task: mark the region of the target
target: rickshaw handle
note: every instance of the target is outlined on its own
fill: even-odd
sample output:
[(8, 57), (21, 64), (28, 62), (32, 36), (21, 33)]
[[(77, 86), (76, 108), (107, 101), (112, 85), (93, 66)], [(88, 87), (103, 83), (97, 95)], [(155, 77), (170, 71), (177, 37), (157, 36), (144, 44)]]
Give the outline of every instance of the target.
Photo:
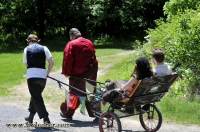
[(68, 84), (62, 82), (52, 77), (48, 76), (47, 77), (53, 80), (58, 81), (56, 82), (60, 85), (61, 84), (63, 84), (70, 87), (71, 88), (72, 88), (86, 95), (89, 95), (93, 93), (88, 93), (81, 90)]
[(73, 76), (68, 77), (70, 78), (74, 78), (79, 79), (86, 81), (95, 82), (101, 84), (106, 84), (104, 83), (93, 80), (85, 78), (81, 78)]

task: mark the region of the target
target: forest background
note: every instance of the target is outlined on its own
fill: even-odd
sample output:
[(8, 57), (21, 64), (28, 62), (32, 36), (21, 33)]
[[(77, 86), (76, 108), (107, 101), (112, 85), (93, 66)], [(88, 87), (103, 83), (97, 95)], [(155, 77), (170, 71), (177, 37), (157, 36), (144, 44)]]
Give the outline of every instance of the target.
[[(165, 61), (174, 69), (172, 70), (180, 75), (179, 79), (168, 95), (170, 97), (177, 97), (179, 100), (183, 98), (190, 102), (200, 102), (200, 83), (199, 79), (200, 67), (200, 58), (199, 54), (200, 48), (200, 0), (66, 0), (50, 0), (46, 1), (42, 0), (1, 0), (0, 3), (0, 55), (8, 53), (22, 53), (26, 43), (25, 38), (31, 33), (37, 34), (41, 40), (41, 43), (46, 45), (53, 51), (62, 51), (64, 47), (63, 46), (69, 39), (68, 33), (70, 28), (75, 27), (79, 29), (84, 37), (91, 39), (94, 43), (96, 49), (101, 48), (105, 48), (134, 49), (138, 52), (140, 56), (144, 56), (150, 59), (150, 53), (153, 47), (160, 47), (164, 49), (166, 56)], [(200, 120), (200, 114), (198, 114), (196, 119)]]

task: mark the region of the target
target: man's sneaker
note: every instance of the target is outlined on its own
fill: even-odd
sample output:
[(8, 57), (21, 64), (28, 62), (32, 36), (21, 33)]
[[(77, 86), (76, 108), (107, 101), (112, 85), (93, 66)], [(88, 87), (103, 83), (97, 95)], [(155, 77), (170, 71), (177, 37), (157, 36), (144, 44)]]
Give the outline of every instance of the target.
[(96, 118), (92, 121), (94, 122), (95, 122), (95, 123), (99, 121), (99, 118), (98, 117), (94, 117)]

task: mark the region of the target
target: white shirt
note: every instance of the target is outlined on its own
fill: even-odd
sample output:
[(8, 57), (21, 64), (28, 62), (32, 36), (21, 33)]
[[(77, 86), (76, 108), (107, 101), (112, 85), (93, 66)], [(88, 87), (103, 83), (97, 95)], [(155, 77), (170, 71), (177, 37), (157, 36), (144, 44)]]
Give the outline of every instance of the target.
[[(38, 68), (28, 68), (27, 71), (27, 79), (32, 78), (42, 78), (46, 79), (47, 77), (47, 70), (46, 69)], [(52, 56), (49, 50), (46, 46), (42, 46), (44, 47), (45, 57), (46, 55), (46, 60), (50, 59)], [(27, 48), (24, 49), (23, 59), (23, 63), (27, 64), (27, 57), (26, 59)]]
[(154, 69), (153, 68), (153, 72), (155, 73), (155, 76), (162, 76), (172, 74), (172, 70), (169, 65), (162, 63), (164, 64), (160, 64), (156, 65)]

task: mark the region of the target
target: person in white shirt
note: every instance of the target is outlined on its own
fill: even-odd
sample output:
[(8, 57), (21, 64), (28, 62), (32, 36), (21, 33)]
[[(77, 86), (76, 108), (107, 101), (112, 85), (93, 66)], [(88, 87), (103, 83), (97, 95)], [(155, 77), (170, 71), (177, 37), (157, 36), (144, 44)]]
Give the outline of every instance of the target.
[(172, 74), (172, 70), (170, 66), (165, 63), (164, 62), (165, 54), (164, 56), (164, 51), (160, 48), (154, 48), (152, 51), (151, 56), (152, 54), (152, 60), (155, 65), (155, 67), (153, 69), (154, 76), (161, 76), (168, 75)]
[[(37, 113), (40, 119), (43, 118), (44, 123), (50, 123), (48, 116), (49, 115), (47, 111), (43, 100), (42, 93), (46, 85), (46, 81), (47, 77), (52, 69), (52, 68), (54, 64), (51, 53), (47, 47), (42, 45), (38, 44), (39, 41), (37, 36), (34, 34), (30, 34), (26, 40), (28, 45), (24, 50), (23, 59), (23, 63), (26, 65), (27, 69), (27, 81), (29, 92), (31, 96), (31, 97), (28, 110), (29, 110), (30, 113), (29, 116), (25, 117), (25, 120), (29, 122), (29, 123), (33, 123), (33, 119), (35, 114)], [(46, 59), (48, 62), (48, 68), (45, 67)]]

